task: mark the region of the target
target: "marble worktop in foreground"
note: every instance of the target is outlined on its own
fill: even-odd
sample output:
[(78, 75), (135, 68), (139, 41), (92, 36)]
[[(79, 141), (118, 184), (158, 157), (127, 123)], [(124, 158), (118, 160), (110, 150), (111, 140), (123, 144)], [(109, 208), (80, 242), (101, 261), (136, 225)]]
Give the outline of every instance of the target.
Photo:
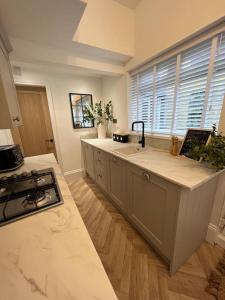
[(47, 210), (25, 218), (10, 224), (0, 227), (0, 299), (5, 300), (92, 300), (96, 299), (101, 300), (116, 300), (117, 298), (114, 292), (100, 260), (79, 213), (68, 187), (52, 153), (46, 155), (38, 156), (25, 159), (25, 163), (21, 168), (16, 171), (18, 173), (35, 169), (54, 168), (62, 195), (64, 199), (64, 204)]
[(154, 174), (159, 176), (167, 180), (183, 187), (187, 188), (191, 190), (205, 183), (210, 180), (214, 177), (220, 175), (224, 170), (217, 172), (213, 169), (208, 168), (201, 163), (183, 156), (173, 156), (167, 151), (160, 149), (146, 146), (146, 151), (137, 154), (133, 154), (128, 156), (119, 154), (116, 150), (120, 148), (127, 147), (130, 145), (137, 145), (139, 144), (127, 143), (123, 144), (121, 143), (115, 142), (111, 139), (107, 138), (108, 139), (82, 139), (82, 141), (87, 143), (104, 151), (119, 157)]

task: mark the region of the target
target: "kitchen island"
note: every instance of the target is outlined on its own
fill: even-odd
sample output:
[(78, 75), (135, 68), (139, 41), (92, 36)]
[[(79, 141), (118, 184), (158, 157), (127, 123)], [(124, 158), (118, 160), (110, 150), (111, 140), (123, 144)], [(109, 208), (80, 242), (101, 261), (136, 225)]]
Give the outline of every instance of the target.
[(25, 163), (21, 168), (13, 172), (0, 174), (8, 176), (14, 173), (20, 173), (24, 171), (38, 170), (48, 168), (54, 168), (61, 193), (64, 200), (64, 204), (46, 210), (6, 225), (0, 228), (0, 278), (1, 294), (0, 298), (3, 300), (40, 300), (44, 299), (55, 300), (86, 300), (99, 299), (116, 300), (117, 298), (115, 294), (83, 222), (67, 185), (53, 154), (49, 154), (33, 157), (25, 158)]
[(137, 149), (138, 144), (121, 144), (110, 139), (87, 139), (82, 141), (82, 146), (86, 173), (93, 179), (130, 222), (143, 236), (160, 255), (169, 266), (170, 270), (170, 274), (174, 274), (179, 268), (192, 254), (201, 244), (205, 240), (215, 195), (217, 188), (219, 175), (224, 171), (217, 172), (204, 166), (203, 164), (185, 157), (175, 157), (166, 151), (147, 146), (143, 151), (142, 147)]

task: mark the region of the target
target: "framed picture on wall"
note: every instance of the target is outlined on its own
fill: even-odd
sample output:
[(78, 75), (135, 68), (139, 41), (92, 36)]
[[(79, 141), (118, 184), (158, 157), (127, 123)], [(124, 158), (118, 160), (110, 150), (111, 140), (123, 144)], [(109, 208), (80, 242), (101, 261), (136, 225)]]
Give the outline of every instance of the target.
[(90, 94), (70, 93), (69, 94), (70, 102), (72, 118), (73, 128), (76, 129), (86, 128), (90, 128), (94, 127), (94, 121), (88, 121), (84, 119), (84, 108), (86, 104), (92, 105), (92, 95)]

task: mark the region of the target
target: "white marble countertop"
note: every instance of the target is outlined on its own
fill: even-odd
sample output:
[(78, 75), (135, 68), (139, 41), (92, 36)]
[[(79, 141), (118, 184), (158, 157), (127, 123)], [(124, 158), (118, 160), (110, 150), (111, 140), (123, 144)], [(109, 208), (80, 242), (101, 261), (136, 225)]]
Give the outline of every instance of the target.
[(185, 157), (183, 156), (173, 156), (168, 152), (161, 149), (154, 148), (152, 147), (148, 147), (148, 150), (140, 153), (127, 156), (116, 153), (115, 150), (120, 148), (135, 144), (129, 143), (122, 144), (122, 143), (115, 142), (111, 139), (83, 139), (83, 141), (104, 151), (110, 153), (123, 159), (146, 170), (155, 174), (167, 180), (189, 189), (193, 189), (206, 182), (215, 176), (217, 176), (225, 171), (216, 172), (215, 170), (207, 168), (201, 163)]
[(95, 299), (110, 300), (116, 300), (117, 298), (115, 294), (88, 233), (79, 213), (68, 187), (64, 179), (53, 155), (49, 154), (38, 156), (25, 159), (25, 164), (15, 172), (19, 173), (26, 170), (39, 169), (53, 167), (55, 171), (61, 192), (64, 199), (64, 204), (41, 212), (4, 226), (0, 228), (0, 299), (5, 300), (42, 300), (46, 299), (57, 300), (91, 300)]

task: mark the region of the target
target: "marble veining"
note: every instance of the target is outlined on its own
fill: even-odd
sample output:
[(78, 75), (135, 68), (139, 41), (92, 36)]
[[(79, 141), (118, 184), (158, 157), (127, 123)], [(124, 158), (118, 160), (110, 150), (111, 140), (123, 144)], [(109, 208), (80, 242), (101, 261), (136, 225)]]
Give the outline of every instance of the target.
[(119, 154), (115, 150), (129, 145), (133, 145), (133, 143), (129, 143), (123, 144), (115, 142), (111, 139), (84, 139), (83, 141), (108, 153), (112, 154), (121, 158), (122, 159), (127, 161), (167, 180), (181, 186), (192, 190), (193, 189), (208, 181), (214, 177), (220, 175), (224, 170), (217, 172), (214, 170), (206, 167), (201, 163), (185, 157), (183, 156), (172, 156), (168, 151), (152, 147), (147, 146), (148, 150), (140, 153), (127, 156)]
[(54, 168), (62, 195), (64, 199), (64, 204), (33, 215), (9, 224), (0, 228), (0, 281), (1, 283), (0, 300), (40, 300), (44, 299), (53, 300), (91, 300), (95, 299), (104, 300), (116, 300), (117, 298), (107, 276), (75, 204), (71, 194), (53, 155), (49, 154), (25, 159), (25, 164), (16, 172), (18, 173), (35, 169), (40, 169), (52, 167)]

